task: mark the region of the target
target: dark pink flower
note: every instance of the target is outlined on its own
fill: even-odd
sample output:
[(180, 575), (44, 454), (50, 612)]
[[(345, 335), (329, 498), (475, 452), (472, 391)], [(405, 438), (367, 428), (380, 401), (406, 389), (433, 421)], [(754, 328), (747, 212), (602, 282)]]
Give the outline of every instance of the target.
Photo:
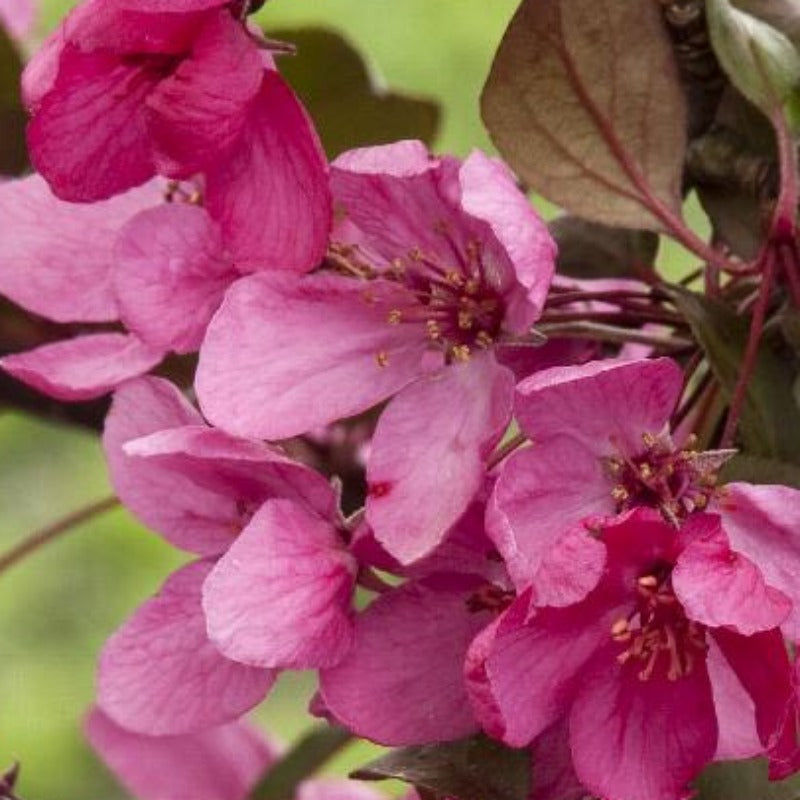
[[(474, 643), (467, 661), (467, 676), (475, 709), (488, 731), (516, 747), (529, 743), (567, 714), (570, 746), (576, 776), (591, 794), (614, 800), (664, 800), (687, 797), (687, 783), (717, 754), (720, 743), (719, 725), (736, 715), (743, 721), (725, 741), (725, 757), (752, 756), (752, 738), (746, 727), (757, 730), (761, 751), (770, 754), (773, 776), (780, 777), (799, 761), (794, 726), (796, 703), (790, 665), (778, 627), (791, 607), (783, 596), (770, 590), (748, 562), (731, 551), (716, 515), (694, 514), (678, 532), (654, 511), (641, 507), (594, 529), (607, 551), (607, 565), (595, 589), (579, 603), (560, 608), (532, 608), (530, 591), (524, 592), (493, 626)], [(708, 560), (708, 550), (726, 553), (729, 571), (721, 573)], [(749, 695), (750, 700), (736, 709), (727, 704)], [(723, 672), (719, 691), (712, 683)]]
[(201, 351), (197, 388), (203, 410), (214, 423), (236, 433), (272, 439), (285, 438), (358, 413), (396, 394), (377, 426), (369, 459), (367, 517), (382, 544), (405, 563), (429, 553), (464, 510), (482, 482), (484, 462), (509, 422), (513, 375), (495, 359), (494, 348), (506, 339), (526, 334), (541, 312), (553, 269), (555, 244), (504, 166), (476, 151), (462, 163), (449, 158), (432, 159), (419, 141), (402, 143), (354, 151), (339, 158), (333, 168), (332, 185), (340, 220), (330, 258), (331, 271), (306, 277), (259, 275), (240, 281), (230, 291), (211, 324)]
[(75, 201), (96, 201), (143, 183), (156, 173), (181, 180), (204, 174), (206, 203), (240, 260), (299, 269), (311, 268), (322, 255), (331, 218), (324, 157), (312, 125), (296, 97), (278, 74), (270, 57), (225, 0), (176, 4), (142, 4), (88, 0), (74, 10), (27, 68), (24, 79), (25, 99), (33, 115), (28, 132), (32, 161), (60, 198)]
[[(779, 591), (794, 603), (783, 628), (792, 639), (800, 633), (800, 591), (795, 577), (800, 570), (800, 493), (790, 488), (733, 484), (718, 489), (716, 474), (731, 452), (695, 452), (690, 441), (673, 440), (668, 425), (684, 385), (681, 370), (672, 360), (662, 359), (632, 361), (606, 360), (573, 367), (557, 367), (534, 374), (517, 386), (516, 416), (522, 429), (534, 444), (510, 456), (497, 483), (489, 515), (489, 532), (506, 562), (518, 588), (534, 585), (540, 604), (552, 604), (548, 597), (557, 592), (565, 577), (548, 566), (557, 542), (590, 517), (607, 516), (637, 507), (656, 508), (675, 526), (693, 513), (707, 508), (721, 515), (723, 528), (732, 548), (752, 562), (752, 568), (766, 579), (771, 591)], [(583, 545), (573, 540), (578, 547), (593, 547), (585, 537)], [(725, 565), (719, 564), (721, 578)]]

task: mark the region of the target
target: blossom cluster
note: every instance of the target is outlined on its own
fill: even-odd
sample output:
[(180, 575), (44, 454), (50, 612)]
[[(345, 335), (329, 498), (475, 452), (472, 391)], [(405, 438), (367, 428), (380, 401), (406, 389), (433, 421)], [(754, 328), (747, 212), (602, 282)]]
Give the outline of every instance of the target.
[[(420, 141), (405, 141), (346, 152), (328, 164), (309, 116), (278, 70), (268, 42), (247, 20), (247, 3), (224, 0), (84, 0), (28, 64), (23, 81), (35, 175), (0, 184), (0, 292), (19, 306), (64, 326), (65, 338), (2, 359), (3, 370), (55, 398), (72, 402), (114, 393), (102, 438), (114, 490), (134, 516), (192, 558), (107, 641), (99, 661), (97, 701), (86, 728), (95, 747), (138, 796), (240, 799), (276, 754), (241, 722), (285, 670), (316, 670), (320, 680), (312, 712), (383, 745), (428, 744), (484, 733), (515, 748), (531, 748), (535, 800), (589, 795), (616, 800), (680, 800), (708, 762), (764, 756), (775, 779), (799, 769), (797, 669), (788, 646), (800, 638), (800, 493), (786, 486), (719, 482), (731, 449), (699, 450), (690, 415), (676, 414), (689, 384), (681, 361), (638, 349), (556, 338), (543, 345), (534, 327), (553, 294), (578, 293), (588, 285), (555, 276), (556, 245), (508, 168), (477, 150), (464, 159), (432, 155)], [(329, 439), (355, 418), (368, 419), (352, 460), (363, 473), (363, 507), (343, 510), (341, 484), (322, 472), (298, 442)], [(155, 373), (167, 357), (196, 355), (191, 394)], [(142, 773), (143, 752), (164, 768)], [(324, 798), (327, 790), (307, 785), (300, 794)], [(157, 775), (187, 784), (159, 786)], [(370, 793), (349, 785), (340, 796)]]

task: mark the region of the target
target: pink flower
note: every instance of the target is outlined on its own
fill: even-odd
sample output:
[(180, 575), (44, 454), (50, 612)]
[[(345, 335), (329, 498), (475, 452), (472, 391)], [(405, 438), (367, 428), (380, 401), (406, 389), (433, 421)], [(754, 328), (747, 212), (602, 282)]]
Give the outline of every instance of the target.
[(155, 378), (143, 378), (123, 386), (114, 397), (103, 437), (113, 484), (122, 501), (145, 522), (178, 547), (206, 557), (173, 574), (156, 597), (146, 602), (107, 642), (101, 655), (98, 682), (98, 704), (114, 721), (132, 731), (155, 735), (192, 733), (234, 719), (262, 700), (282, 668), (313, 668), (333, 665), (344, 656), (352, 641), (351, 597), (356, 573), (355, 559), (347, 552), (335, 493), (325, 479), (262, 442), (238, 439), (207, 426), (171, 383)]
[(407, 563), (430, 552), (465, 509), (483, 480), (484, 462), (510, 421), (513, 374), (496, 360), (493, 349), (507, 338), (525, 334), (540, 314), (553, 270), (554, 245), (546, 230), (503, 166), (476, 151), (465, 162), (430, 157), (421, 143), (411, 141), (345, 153), (333, 166), (332, 186), (340, 218), (327, 272), (305, 277), (257, 275), (233, 286), (210, 326), (202, 350), (196, 385), (202, 408), (212, 422), (239, 434), (279, 440), (360, 412), (396, 395), (379, 421), (369, 456), (367, 518), (380, 541), (398, 558)]
[[(138, 212), (163, 201), (162, 185), (155, 180), (115, 198), (90, 205), (73, 205), (56, 199), (41, 176), (33, 176), (0, 184), (0, 293), (25, 309), (57, 323), (105, 324), (118, 321), (120, 312), (112, 280), (114, 265), (114, 249), (120, 228)], [(123, 381), (148, 371), (162, 359), (164, 351), (134, 335), (100, 329), (96, 332), (47, 344), (27, 352), (6, 356), (0, 362), (4, 370), (42, 392), (64, 400), (81, 400), (103, 395)]]
[(489, 533), (505, 560), (518, 588), (534, 585), (539, 604), (551, 604), (550, 595), (559, 593), (564, 575), (547, 565), (558, 541), (589, 517), (606, 516), (641, 506), (658, 509), (673, 526), (706, 507), (721, 515), (723, 528), (734, 549), (754, 562), (769, 585), (792, 600), (793, 607), (783, 626), (790, 638), (800, 637), (800, 591), (795, 577), (800, 571), (800, 492), (784, 487), (753, 486), (741, 483), (716, 488), (716, 472), (732, 452), (695, 452), (690, 442), (673, 441), (668, 424), (683, 389), (682, 372), (674, 361), (663, 359), (633, 361), (605, 360), (574, 367), (556, 367), (533, 375), (517, 387), (516, 416), (522, 429), (535, 444), (510, 456), (498, 481), (489, 514)]
[(316, 263), (324, 250), (330, 219), (325, 160), (310, 120), (258, 41), (224, 0), (186, 2), (171, 5), (87, 0), (69, 15), (25, 71), (24, 96), (33, 116), (28, 131), (32, 161), (60, 198), (75, 201), (96, 201), (141, 184), (156, 174), (184, 180), (202, 172), (205, 179), (204, 201), (242, 262), (272, 263), (291, 268), (307, 268)]
[[(531, 591), (524, 592), (496, 623), (473, 644), (467, 664), (467, 676), (476, 712), (490, 733), (517, 747), (527, 744), (566, 714), (568, 718), (570, 746), (576, 775), (589, 793), (613, 800), (664, 800), (688, 797), (686, 785), (723, 746), (724, 758), (753, 756), (747, 725), (756, 730), (761, 751), (770, 754), (772, 776), (783, 778), (799, 765), (794, 722), (796, 707), (791, 668), (778, 627), (790, 609), (787, 598), (768, 587), (750, 562), (732, 552), (716, 515), (694, 514), (678, 532), (654, 511), (642, 507), (595, 528), (607, 552), (606, 566), (595, 588), (581, 602), (561, 608), (530, 608)], [(719, 725), (735, 716), (740, 720), (733, 741)], [(731, 709), (730, 703), (749, 695), (750, 701)], [(718, 569), (717, 556), (727, 562), (726, 570)]]
[[(138, 800), (243, 800), (281, 756), (282, 747), (265, 737), (251, 725), (240, 721), (197, 734), (171, 737), (151, 737), (131, 733), (117, 726), (97, 709), (93, 709), (86, 718), (85, 732), (93, 748), (125, 788)], [(362, 783), (339, 779), (315, 779), (302, 782), (297, 789), (294, 800), (382, 800), (382, 796)]]

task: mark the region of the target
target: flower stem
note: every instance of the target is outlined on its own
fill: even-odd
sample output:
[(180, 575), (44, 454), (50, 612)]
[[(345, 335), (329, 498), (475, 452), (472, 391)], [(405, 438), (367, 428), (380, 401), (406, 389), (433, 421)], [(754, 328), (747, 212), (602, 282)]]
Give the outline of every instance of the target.
[(637, 330), (632, 330), (620, 327), (592, 322), (566, 323), (559, 322), (538, 325), (537, 330), (549, 338), (570, 338), (587, 339), (612, 343), (623, 344), (631, 342), (644, 344), (671, 350), (693, 347), (693, 341), (675, 336), (662, 336)]
[(493, 469), (507, 457), (521, 446), (528, 441), (527, 437), (523, 432), (519, 432), (498, 447), (487, 462), (487, 473)]
[(32, 553), (83, 523), (118, 506), (120, 502), (114, 495), (86, 506), (31, 534), (9, 550), (0, 557), (0, 575), (23, 560)]

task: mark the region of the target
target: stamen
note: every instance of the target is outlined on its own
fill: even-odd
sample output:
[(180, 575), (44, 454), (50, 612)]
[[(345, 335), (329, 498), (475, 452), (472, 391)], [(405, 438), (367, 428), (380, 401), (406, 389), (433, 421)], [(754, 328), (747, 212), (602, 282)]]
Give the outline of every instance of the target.
[(376, 360), (379, 367), (384, 368), (388, 366), (389, 362), (389, 357), (387, 351), (379, 351), (376, 355)]
[(469, 361), (471, 356), (471, 351), (468, 345), (462, 344), (453, 346), (451, 351), (454, 360), (458, 362), (465, 363)]
[(392, 309), (388, 315), (388, 320), (389, 324), (393, 325), (397, 325), (401, 323), (403, 315), (401, 310), (397, 309)]

